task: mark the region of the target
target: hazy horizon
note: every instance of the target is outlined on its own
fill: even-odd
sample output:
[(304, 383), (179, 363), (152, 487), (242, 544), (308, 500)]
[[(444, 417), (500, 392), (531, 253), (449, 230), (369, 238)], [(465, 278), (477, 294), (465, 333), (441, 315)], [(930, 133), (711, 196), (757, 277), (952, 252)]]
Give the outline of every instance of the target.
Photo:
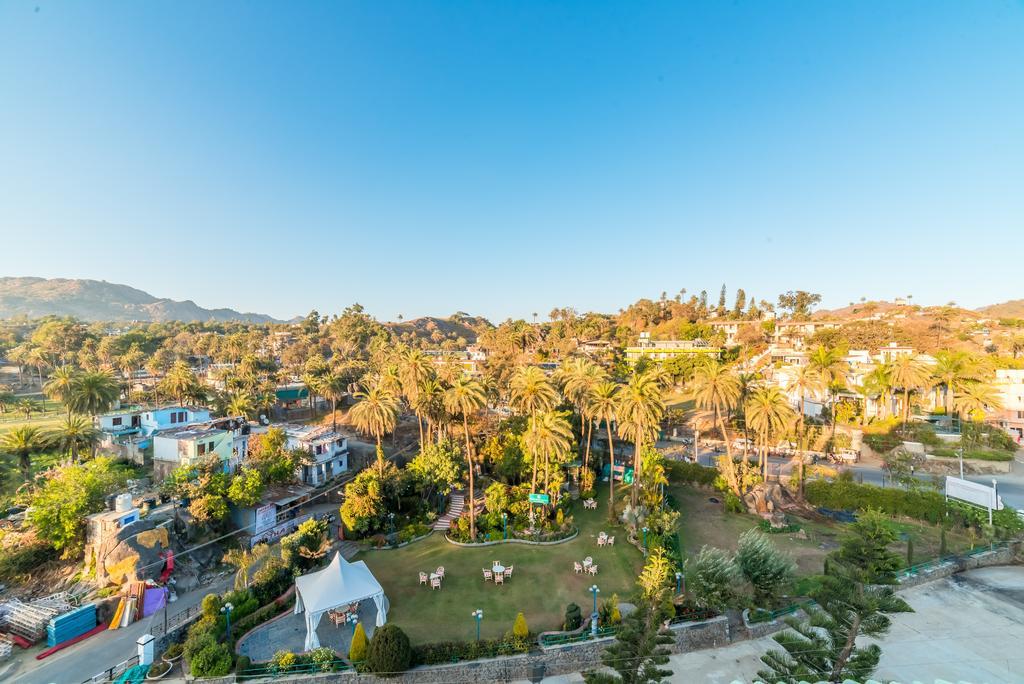
[(289, 318), (314, 310), (331, 314), (356, 301), (383, 321), (464, 311), (498, 320), (564, 307), (613, 312), (642, 297), (706, 288), (715, 302), (721, 284), (770, 301), (789, 289), (822, 293), (824, 308), (914, 294), (914, 303), (976, 307), (1024, 297), (1024, 277), (1014, 248), (1024, 234), (1024, 4), (945, 2), (779, 3), (445, 2), (258, 4), (44, 4), (14, 1), (0, 5), (0, 242), (10, 254), (0, 270), (43, 277), (90, 278), (129, 285), (161, 297)]

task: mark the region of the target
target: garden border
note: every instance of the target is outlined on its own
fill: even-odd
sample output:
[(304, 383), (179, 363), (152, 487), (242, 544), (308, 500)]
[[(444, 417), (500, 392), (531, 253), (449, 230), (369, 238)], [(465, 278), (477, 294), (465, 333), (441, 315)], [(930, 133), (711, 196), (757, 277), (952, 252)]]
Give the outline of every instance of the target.
[(369, 546), (359, 549), (360, 552), (365, 551), (374, 551), (395, 550), (406, 547), (417, 542), (425, 539), (431, 536), (435, 530), (431, 529), (426, 534), (396, 545), (376, 546)]
[(514, 538), (497, 540), (485, 542), (472, 542), (468, 543), (458, 542), (450, 538), (448, 534), (445, 534), (445, 538), (448, 543), (458, 547), (469, 548), (484, 547), (510, 543), (514, 543), (539, 546), (551, 546), (569, 542), (575, 539), (579, 536), (579, 529), (577, 526), (571, 535), (563, 539), (552, 541), (534, 541)]

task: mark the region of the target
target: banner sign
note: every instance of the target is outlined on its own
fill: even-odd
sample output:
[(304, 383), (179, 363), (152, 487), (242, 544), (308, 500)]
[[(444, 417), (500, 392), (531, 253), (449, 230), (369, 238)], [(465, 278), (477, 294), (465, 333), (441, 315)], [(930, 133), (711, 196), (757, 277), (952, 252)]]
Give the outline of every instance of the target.
[(529, 503), (543, 504), (545, 505), (550, 503), (550, 499), (549, 495), (545, 494), (540, 494), (531, 493), (529, 496)]
[(277, 522), (277, 506), (273, 503), (269, 503), (258, 508), (255, 512), (255, 518), (254, 533), (259, 534), (273, 527)]

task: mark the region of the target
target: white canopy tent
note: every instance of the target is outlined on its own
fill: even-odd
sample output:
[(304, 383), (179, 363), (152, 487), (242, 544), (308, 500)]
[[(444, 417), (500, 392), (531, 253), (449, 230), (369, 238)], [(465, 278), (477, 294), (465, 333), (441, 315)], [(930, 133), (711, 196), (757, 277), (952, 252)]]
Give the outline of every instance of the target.
[(323, 614), (328, 611), (367, 599), (373, 599), (377, 610), (376, 627), (386, 623), (388, 602), (381, 586), (363, 561), (349, 563), (338, 552), (327, 568), (296, 578), (296, 595), (295, 614), (305, 612), (306, 635), (305, 649), (309, 651), (319, 647), (320, 643), (317, 634), (317, 628)]

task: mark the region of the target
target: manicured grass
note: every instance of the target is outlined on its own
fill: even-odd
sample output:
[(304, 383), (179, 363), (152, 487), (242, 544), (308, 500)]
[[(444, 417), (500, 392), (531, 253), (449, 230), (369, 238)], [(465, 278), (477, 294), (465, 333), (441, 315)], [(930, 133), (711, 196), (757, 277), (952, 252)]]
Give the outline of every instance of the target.
[[(667, 490), (674, 496), (682, 512), (679, 531), (681, 546), (686, 557), (696, 556), (704, 545), (735, 551), (739, 535), (759, 524), (758, 516), (726, 512), (723, 505), (709, 502), (710, 498), (722, 499), (720, 493), (691, 486), (674, 484)], [(819, 574), (822, 570), (824, 557), (837, 547), (845, 526), (838, 522), (809, 520), (792, 516), (806, 534), (808, 539), (802, 539), (794, 533), (771, 534), (771, 539), (778, 548), (791, 556), (797, 564), (799, 575)], [(938, 557), (941, 544), (941, 527), (907, 519), (892, 522), (894, 528), (900, 535), (908, 535), (914, 539), (914, 563), (919, 564)], [(972, 548), (971, 539), (963, 530), (947, 530), (947, 554), (964, 553)], [(901, 538), (889, 548), (905, 559), (907, 543)]]
[[(450, 545), (438, 531), (427, 539), (398, 550), (367, 551), (360, 554), (382, 585), (390, 601), (389, 621), (399, 625), (414, 643), (474, 639), (477, 630), (471, 612), (479, 608), (485, 612), (480, 634), (484, 637), (498, 638), (511, 629), (517, 612), (523, 612), (532, 632), (560, 629), (566, 604), (576, 602), (586, 616), (592, 608), (593, 600), (588, 588), (595, 583), (600, 589), (599, 602), (617, 592), (621, 600), (628, 600), (635, 586), (635, 579), (643, 565), (641, 552), (627, 543), (625, 529), (607, 523), (607, 489), (602, 487), (597, 497), (599, 504), (596, 511), (584, 511), (580, 502), (576, 502), (572, 511), (581, 535), (569, 542), (551, 546), (505, 544), (481, 548), (463, 548)], [(504, 586), (483, 581), (482, 570), (491, 566), (494, 560), (515, 566), (513, 577)], [(444, 565), (446, 574), (442, 589), (436, 590), (418, 584), (418, 572), (433, 570)], [(590, 555), (600, 570), (597, 577), (573, 573), (573, 561), (579, 561)], [(597, 547), (596, 538), (601, 529), (617, 537), (614, 547)]]

